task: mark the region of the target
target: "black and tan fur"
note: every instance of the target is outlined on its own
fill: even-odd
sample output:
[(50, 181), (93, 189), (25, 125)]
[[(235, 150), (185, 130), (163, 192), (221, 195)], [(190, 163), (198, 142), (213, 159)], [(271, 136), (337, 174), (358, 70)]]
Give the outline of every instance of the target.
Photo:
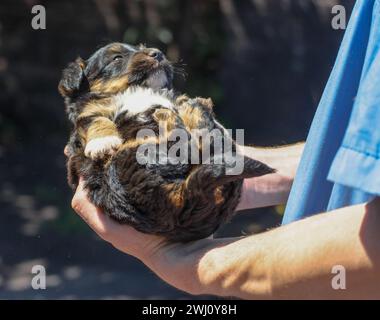
[[(68, 180), (72, 188), (76, 188), (80, 174), (84, 177), (90, 200), (108, 215), (121, 223), (126, 223), (143, 232), (164, 236), (169, 241), (189, 241), (209, 236), (223, 223), (231, 217), (238, 203), (244, 178), (260, 176), (274, 171), (263, 163), (244, 157), (244, 172), (236, 176), (226, 175), (229, 164), (224, 161), (218, 165), (212, 158), (210, 164), (151, 164), (141, 165), (136, 160), (136, 153), (139, 146), (149, 143), (157, 146), (165, 141), (175, 129), (183, 129), (190, 135), (192, 129), (224, 129), (215, 119), (211, 100), (199, 98), (191, 99), (184, 95), (177, 96), (171, 91), (173, 72), (172, 66), (157, 49), (138, 48), (116, 43), (102, 48), (86, 61), (78, 59), (65, 69), (59, 87), (59, 91), (65, 99), (68, 115), (74, 126), (68, 146)], [(170, 102), (173, 107), (169, 108), (163, 105), (153, 105), (137, 113), (124, 110), (118, 104), (118, 96), (134, 90), (160, 95)], [(156, 132), (161, 121), (166, 123), (166, 135), (137, 140), (136, 135), (140, 129), (151, 129)], [(103, 145), (99, 150), (85, 150), (89, 145), (98, 147), (96, 141), (111, 141), (111, 145)], [(199, 142), (199, 152), (203, 151)], [(223, 139), (232, 139), (225, 135)], [(215, 154), (210, 158), (219, 156)]]

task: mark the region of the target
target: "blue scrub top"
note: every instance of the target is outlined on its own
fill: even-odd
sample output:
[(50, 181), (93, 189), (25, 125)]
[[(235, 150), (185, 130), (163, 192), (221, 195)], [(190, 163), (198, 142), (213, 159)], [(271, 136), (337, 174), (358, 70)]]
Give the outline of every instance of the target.
[(346, 206), (367, 202), (380, 195), (380, 0), (358, 0), (354, 8), (332, 72), (319, 105), (308, 136), (304, 152), (291, 192), (283, 220), (284, 224), (315, 214), (328, 211)]

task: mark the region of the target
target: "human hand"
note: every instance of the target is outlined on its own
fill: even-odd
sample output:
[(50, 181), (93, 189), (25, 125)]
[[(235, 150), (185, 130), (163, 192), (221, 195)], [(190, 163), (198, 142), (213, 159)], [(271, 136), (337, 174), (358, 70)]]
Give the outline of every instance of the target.
[[(112, 244), (116, 248), (145, 262), (149, 256), (153, 256), (153, 251), (157, 250), (164, 241), (164, 239), (160, 237), (152, 235), (144, 234), (127, 225), (122, 225), (114, 221), (89, 201), (86, 190), (84, 188), (85, 181), (80, 177), (79, 183), (71, 204), (73, 208), (84, 221), (104, 240)], [(64, 150), (65, 156), (69, 156), (69, 151), (67, 145)]]
[[(117, 249), (125, 253), (133, 256), (139, 259), (166, 282), (181, 290), (194, 294), (203, 294), (210, 293), (209, 280), (210, 276), (209, 271), (215, 269), (210, 266), (210, 258), (214, 249), (228, 243), (229, 239), (204, 239), (184, 244), (180, 243), (167, 243), (163, 237), (142, 233), (130, 226), (119, 224), (106, 215), (98, 208), (89, 201), (85, 187), (85, 181), (80, 177), (78, 186), (72, 201), (72, 207), (85, 222), (104, 240), (108, 242)], [(68, 148), (66, 147), (64, 151), (65, 155), (68, 156)]]
[(72, 207), (85, 222), (104, 240), (108, 242), (121, 251), (134, 256), (144, 262), (146, 261), (148, 257), (153, 255), (155, 251), (164, 244), (165, 240), (160, 237), (139, 232), (131, 226), (119, 224), (106, 215), (98, 208), (89, 201), (86, 190), (84, 189), (85, 181), (81, 178), (80, 178), (78, 187), (72, 200)]
[(204, 277), (208, 273), (203, 271), (201, 273), (202, 266), (201, 262), (212, 248), (221, 245), (222, 240), (205, 239), (185, 244), (177, 243), (167, 243), (163, 237), (142, 233), (130, 226), (120, 224), (114, 221), (91, 203), (84, 188), (85, 182), (81, 177), (75, 194), (72, 200), (72, 207), (85, 222), (104, 240), (108, 242), (120, 251), (133, 256), (140, 260), (165, 281), (178, 288), (193, 294), (201, 294), (206, 293), (205, 281)]

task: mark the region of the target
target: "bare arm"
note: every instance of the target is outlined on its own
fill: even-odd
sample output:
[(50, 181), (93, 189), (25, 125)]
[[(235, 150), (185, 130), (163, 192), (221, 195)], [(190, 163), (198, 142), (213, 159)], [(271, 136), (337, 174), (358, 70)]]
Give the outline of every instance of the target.
[(242, 197), (241, 201), (237, 210), (241, 210), (283, 204), (287, 201), (296, 172), (304, 147), (304, 143), (291, 145), (277, 148), (269, 148), (243, 147), (244, 154), (267, 164), (273, 168), (277, 168), (277, 173), (265, 176), (245, 180)]
[[(248, 299), (257, 298), (296, 299), (323, 299), (346, 298), (363, 299), (380, 298), (380, 199), (369, 204), (349, 207), (312, 217), (263, 234), (246, 238), (238, 241), (230, 240), (218, 248), (207, 250), (200, 260), (197, 270), (203, 292), (226, 296), (235, 296)], [(346, 269), (347, 290), (334, 290), (332, 286), (332, 280), (335, 275), (332, 272), (333, 266), (342, 265)]]
[[(82, 217), (101, 237), (123, 252), (133, 255), (142, 261), (165, 281), (180, 289), (195, 294), (211, 294), (223, 296), (232, 296), (249, 299), (264, 298), (380, 298), (380, 201), (376, 200), (369, 204), (349, 207), (316, 216), (261, 234), (239, 239), (202, 240), (187, 244), (166, 244), (162, 238), (140, 233), (130, 227), (113, 222), (88, 201), (85, 193), (82, 189), (83, 180), (72, 202), (74, 208)], [(347, 290), (333, 290), (331, 284), (332, 277), (331, 270), (336, 265), (342, 265), (346, 268)]]

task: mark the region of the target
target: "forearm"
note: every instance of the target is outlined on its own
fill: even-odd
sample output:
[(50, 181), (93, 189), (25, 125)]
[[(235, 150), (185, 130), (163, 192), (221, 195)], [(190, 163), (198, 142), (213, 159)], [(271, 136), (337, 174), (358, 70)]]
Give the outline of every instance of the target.
[[(211, 294), (223, 296), (232, 296), (250, 299), (259, 298), (380, 298), (380, 199), (378, 198), (369, 204), (349, 207), (305, 219), (277, 229), (261, 234), (239, 239), (206, 239), (187, 244), (167, 244), (162, 237), (138, 232), (132, 227), (115, 222), (88, 201), (83, 179), (81, 179), (71, 205), (99, 236), (120, 250), (141, 260), (164, 280), (176, 287), (194, 294)], [(332, 290), (332, 267), (342, 265), (346, 269), (347, 290)]]
[[(312, 217), (266, 233), (234, 241), (209, 251), (200, 260), (198, 267), (198, 272), (204, 292), (224, 296), (233, 296), (250, 299), (256, 298), (313, 299), (346, 298), (380, 298), (380, 206), (378, 200), (366, 206), (362, 205), (345, 208), (332, 212)], [(334, 276), (332, 272), (333, 266), (342, 265), (346, 269), (347, 290), (334, 290), (331, 283)]]
[(245, 180), (242, 197), (238, 210), (262, 207), (274, 205), (283, 204), (287, 201), (296, 172), (304, 147), (304, 143), (301, 143), (293, 145), (276, 148), (265, 148), (245, 147), (243, 148), (245, 155), (256, 159), (267, 164), (278, 171), (274, 174)]
[[(210, 294), (222, 296), (231, 296), (248, 299), (292, 299), (365, 298), (380, 298), (380, 288), (378, 284), (380, 279), (380, 208), (378, 204), (359, 205), (312, 217), (262, 234), (240, 239), (203, 240), (183, 246), (174, 245), (145, 263), (166, 281), (179, 288), (194, 294)], [(334, 290), (332, 286), (332, 268), (338, 265), (344, 266), (346, 271), (347, 290)]]

